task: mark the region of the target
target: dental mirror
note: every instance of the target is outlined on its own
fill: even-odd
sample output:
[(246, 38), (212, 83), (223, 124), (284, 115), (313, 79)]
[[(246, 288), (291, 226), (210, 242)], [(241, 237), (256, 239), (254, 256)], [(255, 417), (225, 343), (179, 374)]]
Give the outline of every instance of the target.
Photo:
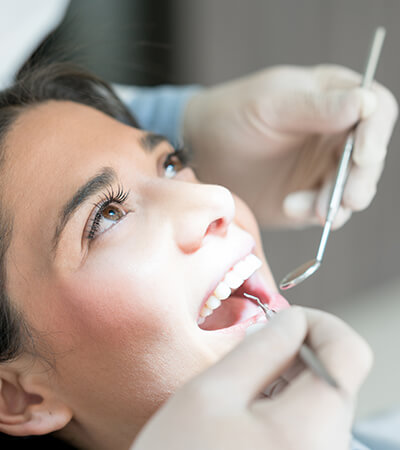
[(304, 281), (316, 272), (322, 263), (316, 259), (312, 259), (297, 268), (291, 272), (282, 279), (280, 283), (280, 289), (284, 290), (289, 289), (299, 284)]
[[(284, 277), (280, 284), (280, 289), (284, 290), (289, 289), (303, 282), (317, 271), (321, 265), (327, 242), (335, 216), (340, 206), (345, 186), (351, 166), (351, 156), (353, 151), (355, 138), (355, 132), (358, 122), (351, 131), (345, 143), (341, 158), (338, 167), (334, 186), (331, 195), (326, 220), (324, 225), (316, 258), (302, 265)], [(386, 32), (383, 27), (378, 27), (375, 31), (364, 74), (361, 87), (369, 88), (373, 80), (385, 36)]]

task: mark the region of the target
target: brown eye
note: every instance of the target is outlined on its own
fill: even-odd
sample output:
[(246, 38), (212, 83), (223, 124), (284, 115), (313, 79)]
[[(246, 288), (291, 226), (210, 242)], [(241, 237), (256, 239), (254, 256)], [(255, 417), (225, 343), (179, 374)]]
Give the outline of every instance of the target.
[(122, 219), (131, 211), (124, 206), (129, 194), (129, 191), (125, 191), (120, 184), (116, 192), (111, 185), (104, 194), (102, 199), (95, 205), (95, 209), (92, 213), (88, 221), (86, 229), (86, 235), (87, 239), (91, 240), (95, 239), (98, 235), (117, 224)]
[(106, 219), (115, 222), (119, 221), (125, 214), (124, 213), (121, 209), (122, 208), (115, 206), (117, 205), (107, 205), (109, 206), (105, 207), (101, 214), (105, 220)]
[(185, 168), (186, 166), (181, 156), (181, 151), (178, 150), (168, 155), (163, 165), (165, 177), (168, 178), (172, 178), (176, 176), (178, 172), (179, 172)]
[(88, 239), (94, 239), (98, 235), (110, 228), (121, 220), (126, 214), (125, 210), (121, 206), (116, 203), (112, 203), (107, 205), (102, 206), (95, 216), (88, 234)]

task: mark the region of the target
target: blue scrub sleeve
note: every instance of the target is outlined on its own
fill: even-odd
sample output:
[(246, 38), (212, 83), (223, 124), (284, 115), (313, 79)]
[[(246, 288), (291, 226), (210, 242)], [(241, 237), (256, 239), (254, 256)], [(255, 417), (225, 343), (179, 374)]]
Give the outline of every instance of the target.
[(358, 423), (354, 428), (353, 433), (356, 438), (367, 446), (372, 450), (400, 450), (400, 411), (391, 411)]
[(366, 446), (357, 440), (353, 438), (352, 441), (351, 446), (349, 450), (372, 450), (372, 448)]
[(187, 86), (177, 86), (165, 85), (151, 88), (119, 85), (113, 85), (117, 94), (125, 104), (137, 120), (141, 128), (163, 135), (169, 140), (174, 147), (178, 147), (182, 145), (183, 141), (182, 131), (183, 127), (183, 117), (186, 105), (192, 96), (201, 90), (200, 86), (191, 85)]

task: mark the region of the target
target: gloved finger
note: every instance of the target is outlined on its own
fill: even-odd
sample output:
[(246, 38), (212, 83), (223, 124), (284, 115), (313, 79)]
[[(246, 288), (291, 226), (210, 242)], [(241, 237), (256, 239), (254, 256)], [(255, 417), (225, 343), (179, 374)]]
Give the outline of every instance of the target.
[[(313, 90), (294, 91), (286, 95), (280, 95), (274, 108), (276, 111), (277, 123), (273, 125), (281, 131), (298, 132), (304, 133), (308, 132), (317, 133), (337, 133), (347, 130), (357, 123), (359, 120), (372, 114), (376, 107), (376, 95), (372, 91), (357, 87), (349, 90), (336, 90), (322, 91), (317, 89)], [(271, 118), (269, 122), (271, 125)]]
[(309, 327), (309, 331), (307, 341), (311, 348), (316, 349), (318, 357), (338, 383), (343, 390), (350, 394), (355, 394), (367, 375), (372, 365), (373, 357), (371, 350), (364, 338), (341, 319), (331, 314), (313, 309), (305, 308), (305, 311)]
[(366, 119), (361, 122), (357, 127), (355, 145), (353, 152), (353, 160), (358, 166), (363, 167), (369, 166), (374, 164), (381, 163), (385, 158), (388, 145), (398, 113), (398, 108), (397, 103), (393, 95), (385, 88), (375, 83), (373, 87), (377, 97), (377, 106), (375, 111)]
[[(327, 180), (322, 187), (317, 196), (316, 203), (316, 216), (318, 217), (320, 225), (325, 223), (325, 222), (330, 200), (334, 182), (334, 175), (332, 174)], [(352, 210), (342, 204), (338, 209), (337, 213), (335, 217), (332, 225), (332, 229), (337, 229), (343, 226), (350, 218), (352, 214)]]
[(299, 350), (307, 332), (304, 312), (299, 308), (289, 308), (280, 312), (267, 323), (264, 328), (245, 338), (233, 351), (229, 353), (220, 361), (197, 378), (198, 386), (206, 386), (208, 398), (221, 398), (221, 385), (223, 388), (224, 404), (220, 407), (227, 408), (237, 407), (244, 408), (261, 392), (290, 366)]
[(342, 200), (342, 204), (345, 208), (349, 208), (353, 211), (360, 211), (368, 207), (372, 201), (376, 193), (378, 181), (383, 171), (384, 165), (383, 163), (378, 163), (372, 166), (360, 167), (354, 165), (351, 169), (344, 191)]
[[(358, 125), (357, 136), (353, 157), (356, 163), (360, 165), (370, 165), (383, 160), (385, 156), (388, 144), (398, 113), (398, 107), (396, 99), (391, 92), (379, 83), (374, 82), (370, 90), (374, 92), (376, 97), (376, 107), (372, 114), (363, 114), (363, 121)], [(342, 89), (352, 89), (357, 86), (360, 86), (362, 79), (361, 75), (351, 70), (344, 67), (332, 65), (323, 65), (315, 67), (315, 76), (320, 89), (324, 89), (328, 91)]]
[(361, 74), (353, 70), (343, 66), (332, 64), (322, 64), (314, 67), (314, 75), (316, 83), (321, 90), (327, 90), (325, 91), (340, 89), (345, 89), (347, 90), (361, 86), (362, 78)]
[[(339, 385), (338, 389), (333, 388), (314, 374), (306, 367), (280, 394), (276, 401), (276, 408), (291, 416), (296, 417), (304, 417), (306, 413), (308, 418), (304, 423), (314, 423), (323, 414), (331, 413), (336, 410), (341, 411), (342, 404), (353, 399), (372, 366), (372, 353), (365, 340), (340, 319), (327, 313), (305, 308), (308, 327), (307, 342), (316, 353), (316, 355)], [(267, 410), (272, 406), (269, 402), (258, 403), (258, 407)], [(305, 409), (304, 405), (311, 405)]]
[[(286, 216), (291, 222), (291, 225), (295, 226), (318, 225), (323, 225), (325, 221), (333, 185), (333, 180), (331, 179), (324, 184), (320, 191), (299, 191), (288, 195), (283, 202), (283, 209)], [(352, 199), (350, 195), (348, 203), (344, 202), (339, 208), (333, 222), (332, 229), (337, 229), (344, 225), (350, 218), (353, 210), (361, 210), (369, 204), (363, 203), (362, 194), (357, 198)], [(370, 190), (367, 196), (372, 200), (374, 194)], [(354, 203), (355, 207), (351, 207)]]
[(279, 376), (279, 378), (269, 385), (267, 387), (262, 393), (265, 397), (274, 398), (287, 387), (294, 378), (295, 378), (304, 370), (305, 366), (303, 362), (298, 358), (292, 365)]

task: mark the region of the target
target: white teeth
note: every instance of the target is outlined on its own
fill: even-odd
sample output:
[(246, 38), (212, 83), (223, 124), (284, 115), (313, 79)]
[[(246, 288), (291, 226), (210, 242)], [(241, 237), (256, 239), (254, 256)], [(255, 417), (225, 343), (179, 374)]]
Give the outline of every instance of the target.
[(243, 283), (244, 279), (240, 277), (232, 270), (226, 274), (223, 281), (232, 289), (236, 289)]
[(243, 260), (236, 264), (232, 270), (239, 277), (245, 279), (249, 278), (252, 274), (262, 266), (262, 261), (253, 254), (250, 254)]
[(201, 317), (205, 318), (212, 314), (213, 310), (212, 310), (206, 306), (204, 306), (201, 311), (200, 314)]
[(246, 277), (246, 275), (249, 271), (249, 268), (244, 259), (235, 265), (233, 269), (232, 269), (237, 276), (243, 279), (247, 278)]
[(210, 296), (205, 305), (202, 309), (200, 313), (200, 316), (197, 322), (200, 326), (205, 321), (206, 317), (207, 317), (213, 313), (213, 310), (218, 308), (221, 304), (221, 300), (214, 296)]
[(218, 308), (221, 304), (221, 300), (216, 297), (212, 295), (213, 296), (210, 296), (206, 303), (206, 305), (209, 309), (213, 310)]
[(200, 325), (205, 322), (205, 318), (212, 314), (214, 310), (218, 308), (221, 304), (221, 300), (227, 299), (231, 294), (232, 290), (236, 290), (238, 288), (252, 275), (262, 266), (261, 260), (253, 254), (249, 254), (246, 258), (240, 261), (227, 273), (222, 281), (218, 284), (213, 293), (208, 299), (200, 312), (200, 316), (197, 323)]
[(223, 281), (221, 281), (217, 286), (214, 292), (214, 296), (218, 298), (219, 300), (223, 300), (229, 297), (231, 293), (231, 290), (227, 284)]
[(247, 279), (254, 271), (253, 265), (251, 263), (247, 262), (247, 257), (246, 260), (245, 260), (240, 263), (238, 263), (238, 268), (236, 265), (234, 269), (233, 269), (236, 275), (242, 278), (243, 279)]
[(259, 269), (262, 265), (262, 261), (253, 254), (251, 254), (246, 257), (245, 262), (249, 264), (253, 269), (254, 271)]

